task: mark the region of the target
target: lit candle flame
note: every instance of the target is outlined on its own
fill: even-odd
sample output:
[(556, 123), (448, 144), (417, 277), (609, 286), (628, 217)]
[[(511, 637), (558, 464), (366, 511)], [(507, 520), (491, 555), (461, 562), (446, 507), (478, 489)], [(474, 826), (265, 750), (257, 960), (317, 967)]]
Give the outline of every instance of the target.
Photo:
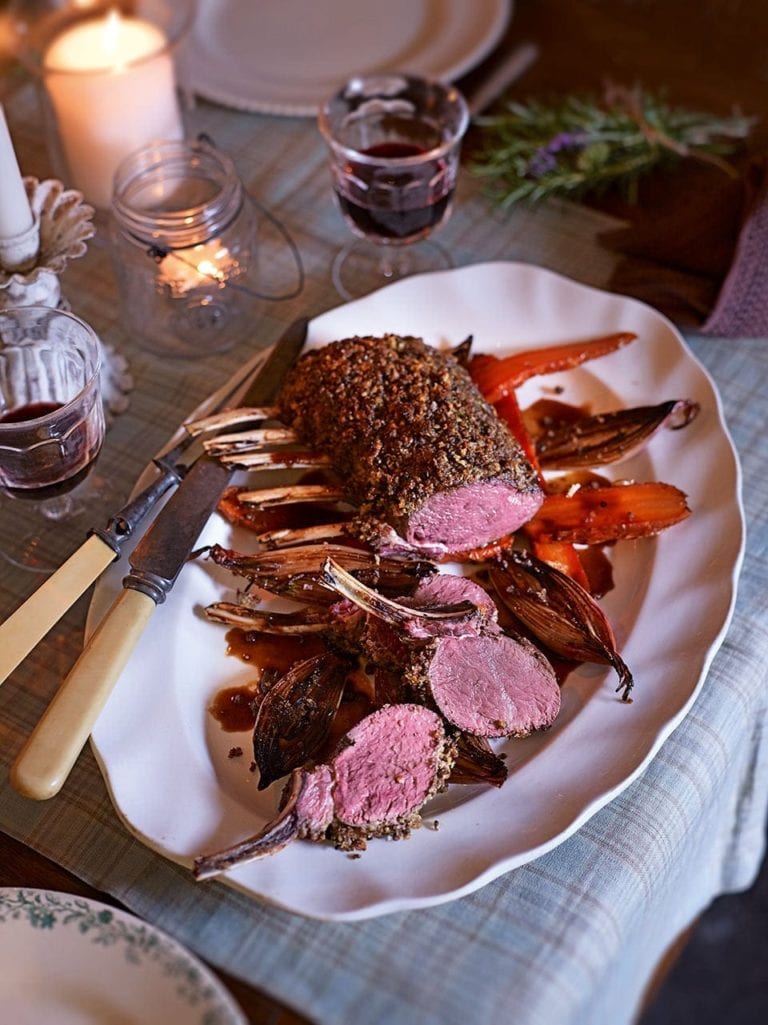
[(116, 7), (112, 7), (104, 22), (104, 31), (102, 35), (102, 44), (105, 50), (110, 56), (114, 56), (120, 44), (120, 30), (122, 23), (120, 12)]
[(238, 272), (239, 266), (237, 259), (221, 241), (216, 239), (209, 242), (198, 244), (185, 250), (176, 250), (169, 252), (161, 264), (160, 279), (170, 290), (174, 298), (182, 297), (192, 290), (201, 288), (226, 285)]
[(208, 277), (222, 282), (225, 278), (223, 271), (211, 260), (206, 259), (199, 262), (197, 266), (198, 272), (204, 277)]

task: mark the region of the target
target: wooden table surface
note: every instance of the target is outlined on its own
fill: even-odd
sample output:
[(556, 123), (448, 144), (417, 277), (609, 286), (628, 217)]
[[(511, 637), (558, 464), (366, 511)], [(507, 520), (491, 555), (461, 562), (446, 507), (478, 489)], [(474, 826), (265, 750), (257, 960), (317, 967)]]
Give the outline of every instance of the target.
[[(606, 81), (664, 89), (670, 101), (727, 115), (738, 104), (745, 113), (768, 116), (768, 6), (746, 0), (517, 0), (512, 21), (498, 50), (460, 84), (468, 91), (492, 71), (505, 51), (522, 41), (536, 42), (541, 53), (536, 63), (511, 87), (510, 94), (519, 97), (601, 89)], [(0, 886), (23, 886), (66, 891), (115, 905), (115, 901), (9, 837), (0, 835)], [(252, 1022), (268, 1025), (301, 1025), (305, 1020), (233, 978), (218, 973)], [(762, 147), (764, 126), (756, 130), (752, 148)], [(621, 204), (609, 197), (600, 203), (610, 208)]]

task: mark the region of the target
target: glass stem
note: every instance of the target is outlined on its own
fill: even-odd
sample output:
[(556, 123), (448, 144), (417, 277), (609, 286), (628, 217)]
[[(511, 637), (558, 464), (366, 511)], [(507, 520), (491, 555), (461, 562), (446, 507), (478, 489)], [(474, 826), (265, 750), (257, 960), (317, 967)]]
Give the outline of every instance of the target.
[(401, 247), (383, 246), (379, 266), (380, 272), (387, 279), (403, 277), (408, 274), (411, 262), (406, 247)]
[(59, 522), (67, 519), (79, 511), (79, 504), (72, 494), (65, 494), (59, 496), (43, 500), (39, 502), (39, 511), (46, 520), (53, 522)]

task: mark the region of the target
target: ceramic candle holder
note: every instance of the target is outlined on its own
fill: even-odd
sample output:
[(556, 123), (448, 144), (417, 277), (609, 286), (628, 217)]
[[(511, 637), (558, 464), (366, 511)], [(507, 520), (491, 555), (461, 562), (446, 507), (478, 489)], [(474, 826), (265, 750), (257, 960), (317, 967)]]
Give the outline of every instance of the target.
[[(69, 261), (83, 256), (87, 250), (87, 242), (95, 233), (93, 222), (94, 211), (77, 191), (65, 188), (61, 182), (55, 179), (40, 181), (33, 177), (25, 177), (24, 183), (39, 236), (39, 250), (32, 266), (22, 271), (6, 271), (2, 265), (2, 250), (0, 246), (0, 310), (15, 307), (36, 305), (69, 310), (70, 306), (62, 293), (60, 278)], [(128, 404), (127, 396), (133, 385), (126, 360), (102, 342), (103, 356), (102, 391), (106, 413), (111, 414), (122, 412)]]
[(83, 203), (81, 193), (65, 189), (61, 182), (54, 180), (39, 181), (35, 178), (27, 177), (24, 182), (39, 237), (39, 248), (32, 265), (22, 271), (7, 271), (3, 265), (3, 252), (0, 244), (0, 309), (22, 306), (37, 305), (57, 307), (63, 304), (59, 277), (70, 260), (83, 256), (86, 251), (86, 242), (96, 233), (92, 221), (94, 212), (92, 207)]

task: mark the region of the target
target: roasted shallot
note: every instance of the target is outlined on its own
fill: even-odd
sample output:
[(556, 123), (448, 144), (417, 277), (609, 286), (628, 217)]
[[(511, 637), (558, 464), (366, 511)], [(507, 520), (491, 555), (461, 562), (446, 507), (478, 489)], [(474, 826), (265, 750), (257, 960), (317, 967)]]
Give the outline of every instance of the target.
[(618, 690), (622, 690), (622, 699), (627, 700), (634, 683), (631, 672), (619, 655), (612, 629), (605, 615), (595, 600), (568, 575), (523, 551), (511, 552), (489, 569), (490, 583), (504, 604), (530, 633), (548, 650), (573, 663), (594, 662), (613, 666), (619, 678)]

